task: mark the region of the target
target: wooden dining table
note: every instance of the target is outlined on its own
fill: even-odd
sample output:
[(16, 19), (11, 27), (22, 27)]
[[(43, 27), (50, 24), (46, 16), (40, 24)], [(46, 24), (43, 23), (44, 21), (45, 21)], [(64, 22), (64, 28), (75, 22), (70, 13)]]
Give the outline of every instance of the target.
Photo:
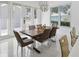
[(43, 31), (39, 31), (36, 29), (32, 29), (34, 30), (30, 30), (20, 31), (22, 33), (33, 38), (35, 36), (39, 35), (43, 33)]
[[(40, 35), (44, 32), (43, 31), (39, 31), (36, 29), (31, 30), (21, 31), (20, 30), (21, 33), (31, 37), (32, 39), (36, 39), (34, 37), (38, 36), (36, 35)], [(37, 53), (41, 53), (40, 52), (37, 48), (33, 46), (33, 48)], [(39, 41), (38, 39), (37, 41)]]
[[(20, 32), (33, 38), (35, 36), (42, 34), (44, 31), (44, 29), (38, 29), (36, 28), (32, 30), (27, 29), (29, 30), (25, 30), (21, 31)], [(51, 27), (47, 26), (46, 29), (51, 29)]]
[[(33, 37), (37, 37), (39, 35), (43, 34), (44, 30), (40, 29), (40, 30), (36, 28), (37, 29), (30, 30), (20, 31), (21, 33), (31, 37), (33, 39), (39, 42), (40, 42), (37, 38), (37, 40)], [(33, 48), (37, 53), (41, 53), (40, 52), (37, 48), (33, 47)], [(46, 27), (46, 29), (49, 29), (51, 27)]]

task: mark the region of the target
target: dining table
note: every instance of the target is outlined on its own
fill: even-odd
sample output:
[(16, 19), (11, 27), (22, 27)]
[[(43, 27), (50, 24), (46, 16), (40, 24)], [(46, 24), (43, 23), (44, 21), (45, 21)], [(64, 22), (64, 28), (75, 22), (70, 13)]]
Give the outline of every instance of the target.
[[(21, 33), (31, 37), (34, 38), (36, 36), (43, 34), (43, 33), (45, 29), (51, 29), (51, 27), (50, 26), (46, 26), (46, 28), (44, 29), (38, 29), (36, 28), (31, 30), (27, 29), (29, 30), (24, 30), (20, 31)], [(38, 41), (38, 40), (37, 39), (37, 41)]]
[[(41, 38), (40, 40), (34, 38), (36, 37), (43, 34), (44, 30), (42, 29), (40, 29), (40, 30), (36, 28), (32, 30), (27, 29), (29, 30), (26, 30), (20, 31), (21, 33), (31, 37), (35, 42), (35, 40), (39, 42), (40, 42)], [(40, 51), (35, 47), (32, 48), (38, 53), (40, 53)], [(47, 26), (46, 29), (50, 29), (52, 27)]]
[[(36, 35), (40, 35), (44, 32), (43, 31), (39, 31), (36, 29), (32, 29), (34, 30), (30, 30), (20, 31), (21, 33), (26, 35), (32, 38), (32, 39), (36, 39), (34, 37), (38, 36)], [(41, 53), (40, 52), (37, 48), (33, 46), (33, 48), (37, 53)], [(38, 41), (38, 40), (37, 39), (37, 41)], [(35, 44), (34, 43), (34, 45), (35, 45)]]

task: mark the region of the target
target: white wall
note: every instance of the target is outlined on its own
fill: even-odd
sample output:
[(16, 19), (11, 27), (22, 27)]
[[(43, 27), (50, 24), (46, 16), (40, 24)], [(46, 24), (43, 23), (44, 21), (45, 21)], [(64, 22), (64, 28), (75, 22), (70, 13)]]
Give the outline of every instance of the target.
[(75, 26), (78, 33), (79, 31), (79, 2), (78, 1), (76, 2), (72, 2), (71, 11), (71, 27)]

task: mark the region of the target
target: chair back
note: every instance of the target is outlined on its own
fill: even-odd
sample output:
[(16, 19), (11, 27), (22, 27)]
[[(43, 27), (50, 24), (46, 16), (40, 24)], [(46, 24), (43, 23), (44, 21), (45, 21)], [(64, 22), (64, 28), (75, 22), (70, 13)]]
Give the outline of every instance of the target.
[(73, 27), (71, 33), (70, 31), (71, 39), (71, 46), (73, 47), (78, 37), (77, 38), (75, 27)]
[(73, 47), (75, 43), (74, 40), (74, 36), (73, 38), (72, 32), (70, 32), (71, 38), (71, 46)]
[(37, 40), (42, 43), (42, 42), (46, 41), (49, 37), (50, 31), (50, 29), (45, 29), (43, 33), (38, 35), (33, 38), (36, 40)]
[(42, 24), (38, 24), (40, 25), (37, 25), (37, 29), (41, 29), (42, 28)]
[(14, 31), (13, 31), (17, 41), (18, 41), (18, 44), (19, 42), (22, 46), (23, 42), (23, 41), (18, 32)]
[(72, 32), (73, 37), (76, 37), (76, 31), (75, 27), (73, 27), (71, 32)]
[(50, 29), (45, 29), (43, 35), (44, 38), (47, 39), (48, 39), (51, 31)]
[(67, 37), (65, 34), (60, 40), (59, 39), (61, 49), (62, 57), (67, 57), (69, 54), (69, 50)]
[(35, 25), (31, 25), (30, 27), (29, 25), (29, 30), (34, 30), (35, 29)]
[(56, 33), (57, 27), (52, 27), (49, 37), (50, 38), (56, 35)]

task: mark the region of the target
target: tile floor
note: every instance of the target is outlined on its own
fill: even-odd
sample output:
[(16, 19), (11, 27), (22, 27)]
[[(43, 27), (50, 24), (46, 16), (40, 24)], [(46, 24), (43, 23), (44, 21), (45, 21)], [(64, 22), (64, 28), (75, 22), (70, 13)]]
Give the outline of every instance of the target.
[[(39, 44), (39, 48), (38, 49), (42, 52), (39, 54), (35, 52), (35, 51), (30, 49), (26, 47), (25, 46), (25, 50), (26, 48), (25, 53), (26, 51), (25, 56), (28, 57), (26, 56), (31, 57), (56, 57), (57, 56), (56, 43), (51, 42), (51, 47), (49, 48), (50, 47), (45, 44), (41, 46)], [(7, 39), (0, 42), (0, 57), (9, 57), (7, 56), (12, 57), (17, 57), (17, 43), (15, 39), (16, 38), (10, 38), (12, 39)], [(19, 51), (18, 53), (20, 58), (20, 48), (20, 46), (18, 51)], [(42, 49), (42, 50), (41, 51), (41, 49)], [(27, 55), (27, 53), (28, 53), (28, 54)]]

